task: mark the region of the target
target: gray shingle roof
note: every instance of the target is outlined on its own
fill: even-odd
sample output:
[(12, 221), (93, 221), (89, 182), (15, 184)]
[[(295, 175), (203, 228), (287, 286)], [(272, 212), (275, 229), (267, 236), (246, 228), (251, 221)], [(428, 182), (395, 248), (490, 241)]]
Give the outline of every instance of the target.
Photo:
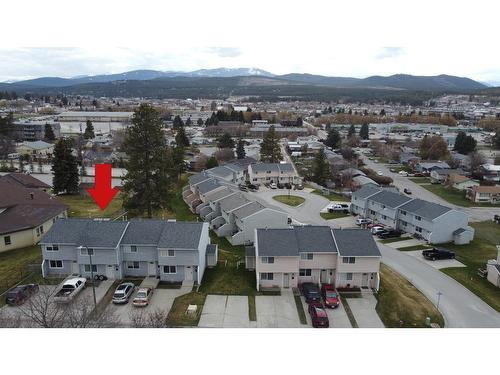
[(371, 184), (372, 185), (379, 185), (375, 181), (370, 178), (366, 176), (356, 176), (351, 179), (359, 185), (363, 186)]
[(390, 208), (395, 208), (403, 204), (412, 200), (413, 199), (399, 194), (388, 191), (382, 191), (370, 197), (370, 200), (377, 202), (386, 206)]
[(207, 200), (212, 202), (226, 197), (230, 195), (235, 193), (236, 192), (226, 187), (224, 189), (220, 189), (212, 192), (207, 195)]
[(364, 199), (368, 197), (381, 191), (381, 189), (374, 185), (366, 185), (352, 194), (355, 197), (359, 198)]
[(337, 245), (339, 256), (351, 256), (356, 257), (367, 256), (380, 257), (381, 255), (377, 245), (370, 232), (371, 231), (360, 229), (333, 229), (333, 234)]
[(199, 194), (205, 194), (218, 188), (221, 186), (215, 179), (210, 179), (200, 183), (195, 187), (198, 189)]
[(331, 228), (326, 226), (304, 226), (302, 227), (294, 227), (295, 236), (297, 240), (300, 253), (301, 252), (337, 252), (337, 250), (332, 235)]
[(190, 184), (191, 185), (195, 185), (210, 178), (211, 177), (209, 177), (203, 173), (198, 173), (200, 174), (196, 174), (189, 177), (188, 180)]
[(158, 246), (160, 248), (191, 249), (197, 249), (198, 247), (204, 223), (200, 222), (166, 222), (163, 230), (159, 239)]
[(220, 166), (212, 168), (206, 171), (209, 173), (217, 177), (222, 177), (220, 178), (228, 177), (232, 177), (234, 172), (230, 169), (224, 166)]
[(265, 172), (269, 171), (274, 172), (278, 172), (278, 164), (276, 163), (256, 163), (258, 164), (253, 164), (251, 167), (253, 172)]
[(59, 219), (54, 224), (42, 240), (41, 243), (52, 244), (71, 244), (93, 247), (113, 248), (117, 246), (128, 224), (126, 221), (98, 221), (90, 219)]
[(243, 197), (239, 194), (235, 194), (227, 197), (219, 201), (221, 209), (227, 212), (233, 210), (242, 206), (250, 202), (249, 200)]
[(241, 207), (233, 211), (233, 214), (239, 219), (241, 219), (249, 216), (264, 209), (266, 207), (261, 204), (257, 202), (251, 202), (251, 203)]
[(438, 217), (451, 210), (451, 208), (438, 204), (422, 200), (417, 198), (403, 205), (399, 209), (409, 212), (427, 219), (432, 220)]
[(132, 220), (122, 240), (122, 244), (141, 245), (156, 245), (158, 242), (164, 226), (165, 220)]

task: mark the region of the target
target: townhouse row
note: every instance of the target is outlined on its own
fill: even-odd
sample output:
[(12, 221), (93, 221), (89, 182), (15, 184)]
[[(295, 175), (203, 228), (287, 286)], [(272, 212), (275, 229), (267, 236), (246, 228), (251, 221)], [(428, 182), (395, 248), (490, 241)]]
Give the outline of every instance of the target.
[(88, 219), (58, 219), (40, 242), (42, 253), (42, 277), (55, 276), (79, 275), (90, 277), (91, 273), (106, 276), (110, 279), (122, 279), (126, 277), (156, 277), (163, 281), (172, 282), (192, 281), (200, 284), (206, 267), (217, 264), (217, 246), (210, 243), (208, 223), (188, 222), (181, 222), (161, 220), (103, 221)]
[(246, 270), (255, 270), (257, 290), (268, 288), (285, 288), (296, 287), (301, 283), (307, 282), (332, 284), (338, 288), (379, 289), (380, 277), (379, 271), (381, 255), (377, 245), (368, 230), (358, 229), (333, 229), (327, 226), (304, 226), (281, 229), (255, 229), (255, 235), (254, 246), (247, 246), (245, 257)]
[(351, 203), (351, 209), (353, 213), (371, 219), (375, 222), (415, 235), (420, 235), (431, 244), (453, 242), (457, 244), (466, 244), (473, 240), (474, 234), (474, 229), (468, 225), (469, 218), (467, 214), (442, 205), (430, 202), (417, 198), (413, 198), (372, 185), (367, 185), (352, 194)]
[(232, 186), (214, 178), (205, 173), (200, 173), (189, 178), (189, 185), (183, 189), (183, 199), (193, 212), (200, 215), (201, 219), (208, 223), (210, 228), (220, 237), (225, 237), (232, 245), (253, 244), (255, 229), (268, 227), (277, 228), (288, 228), (288, 213), (266, 207), (258, 202), (247, 199), (239, 190), (235, 190)]

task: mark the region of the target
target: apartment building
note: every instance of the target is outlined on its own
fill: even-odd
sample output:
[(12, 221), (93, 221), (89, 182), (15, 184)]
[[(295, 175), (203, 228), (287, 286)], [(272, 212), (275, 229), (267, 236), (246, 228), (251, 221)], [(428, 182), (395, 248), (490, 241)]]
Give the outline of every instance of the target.
[(26, 121), (18, 121), (14, 122), (15, 129), (16, 139), (20, 141), (27, 141), (31, 142), (38, 141), (45, 139), (45, 128), (48, 124), (52, 129), (56, 138), (60, 138), (60, 127), (59, 123), (51, 121), (34, 121), (28, 120)]
[(257, 290), (268, 288), (285, 288), (296, 287), (302, 282), (326, 283), (333, 284), (338, 288), (350, 288), (373, 289), (378, 290), (380, 280), (379, 271), (381, 254), (372, 236), (367, 230), (355, 229), (335, 229), (325, 226), (306, 226), (281, 229), (255, 229), (254, 247), (246, 247), (246, 269), (255, 269)]
[(302, 180), (295, 170), (292, 164), (288, 163), (258, 163), (256, 164), (252, 164), (248, 166), (248, 178), (251, 183), (257, 185), (268, 184), (273, 182), (285, 184), (283, 183), (299, 184)]
[(412, 198), (371, 185), (367, 185), (353, 193), (351, 200), (351, 211), (355, 214), (371, 219), (376, 222), (401, 230), (407, 233), (420, 235), (431, 244), (451, 242), (458, 244), (466, 244), (473, 240), (474, 229), (468, 225), (468, 215), (463, 212), (455, 210), (445, 206), (416, 198)]
[(208, 223), (166, 221), (160, 220), (103, 221), (88, 219), (60, 219), (54, 224), (40, 243), (42, 251), (42, 276), (66, 276), (72, 274), (90, 277), (91, 271), (95, 274), (104, 275), (111, 279), (122, 279), (126, 277), (156, 277), (163, 281), (172, 282), (192, 281), (200, 284), (207, 264), (207, 248), (211, 259), (217, 259), (217, 251), (210, 243)]

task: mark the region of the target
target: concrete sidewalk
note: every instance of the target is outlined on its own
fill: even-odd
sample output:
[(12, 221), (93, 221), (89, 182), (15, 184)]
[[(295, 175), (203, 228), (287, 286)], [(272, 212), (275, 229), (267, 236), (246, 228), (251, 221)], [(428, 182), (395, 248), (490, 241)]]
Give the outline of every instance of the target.
[(384, 328), (384, 325), (380, 319), (375, 309), (377, 302), (376, 298), (371, 294), (362, 294), (362, 298), (348, 298), (347, 301), (357, 323), (359, 328)]
[(246, 328), (250, 327), (248, 304), (248, 296), (243, 296), (208, 295), (203, 308), (198, 327), (209, 328)]

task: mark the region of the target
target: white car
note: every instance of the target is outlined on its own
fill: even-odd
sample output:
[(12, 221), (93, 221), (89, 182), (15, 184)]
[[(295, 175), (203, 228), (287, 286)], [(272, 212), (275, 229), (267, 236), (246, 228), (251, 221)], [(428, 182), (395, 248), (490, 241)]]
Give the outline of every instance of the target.
[(383, 173), (380, 169), (378, 172), (377, 170), (377, 175), (382, 176), (383, 174)]
[(383, 231), (387, 228), (385, 228), (381, 226), (375, 226), (371, 228), (371, 233), (374, 235), (378, 234), (378, 233)]
[(273, 182), (269, 185), (271, 189), (277, 189), (277, 184)]
[(401, 171), (400, 170), (399, 175), (407, 177), (405, 176), (408, 176), (408, 172), (405, 171)]
[(373, 223), (371, 219), (358, 218), (356, 221), (356, 225), (365, 225)]

